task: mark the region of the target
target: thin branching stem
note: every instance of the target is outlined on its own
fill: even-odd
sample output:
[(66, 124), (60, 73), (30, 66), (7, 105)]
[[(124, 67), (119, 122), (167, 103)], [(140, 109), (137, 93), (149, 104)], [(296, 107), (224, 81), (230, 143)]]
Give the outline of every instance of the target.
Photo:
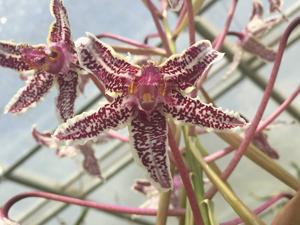
[[(274, 205), (276, 203), (281, 200), (287, 198), (285, 199), (290, 199), (294, 196), (288, 193), (279, 193), (279, 194), (274, 196), (267, 200), (259, 206), (253, 210), (253, 213), (257, 215), (261, 214), (263, 212)], [(241, 220), (242, 219), (238, 217), (228, 221), (220, 224), (223, 225), (238, 225), (244, 222)]]
[(192, 210), (196, 225), (203, 225), (203, 221), (201, 216), (199, 207), (196, 198), (196, 196), (193, 190), (188, 171), (181, 156), (181, 154), (176, 144), (176, 142), (172, 133), (172, 132), (170, 128), (168, 131), (168, 139), (171, 150), (173, 154), (176, 165), (177, 168), (182, 180), (184, 186), (186, 191), (187, 196), (189, 200), (190, 206)]
[(196, 39), (195, 29), (194, 20), (194, 12), (192, 2), (191, 0), (185, 0), (186, 8), (187, 8), (188, 20), (189, 39), (189, 44), (192, 45), (195, 43)]
[(107, 38), (119, 41), (123, 43), (124, 43), (140, 48), (153, 48), (153, 47), (146, 44), (140, 43), (134, 40), (128, 38), (113, 34), (109, 33), (102, 33), (95, 36), (100, 39)]
[[(0, 211), (1, 216), (9, 219), (8, 215), (10, 210), (13, 205), (21, 200), (28, 198), (35, 197), (42, 198), (55, 201), (81, 206), (114, 213), (119, 213), (139, 215), (156, 216), (157, 214), (157, 209), (152, 209), (138, 208), (121, 206), (109, 204), (101, 204), (96, 202), (79, 199), (62, 195), (53, 194), (48, 192), (26, 192), (17, 195), (8, 200), (4, 205)], [(185, 210), (180, 208), (178, 209), (173, 209), (168, 211), (168, 216), (181, 216), (185, 214)]]
[(296, 90), (278, 107), (267, 119), (260, 123), (255, 133), (260, 132), (270, 125), (289, 105), (299, 94), (300, 92), (300, 86), (298, 86)]
[[(261, 101), (257, 111), (256, 112), (254, 119), (253, 119), (249, 128), (246, 132), (245, 137), (242, 141), (239, 147), (235, 153), (233, 158), (227, 167), (222, 174), (222, 179), (225, 180), (229, 177), (236, 167), (240, 161), (251, 141), (255, 135), (256, 130), (262, 117), (266, 107), (269, 101), (277, 76), (280, 66), (284, 51), (287, 44), (288, 39), (291, 33), (300, 23), (300, 17), (296, 17), (288, 26), (281, 37), (277, 53), (275, 59), (270, 77), (266, 87)], [(212, 198), (218, 190), (213, 186), (207, 193), (208, 198)]]
[(159, 18), (157, 15), (156, 11), (157, 11), (151, 0), (145, 0), (145, 2), (151, 14), (156, 27), (159, 34), (164, 47), (168, 55), (170, 55), (172, 54), (167, 38), (166, 34), (163, 29), (160, 23)]

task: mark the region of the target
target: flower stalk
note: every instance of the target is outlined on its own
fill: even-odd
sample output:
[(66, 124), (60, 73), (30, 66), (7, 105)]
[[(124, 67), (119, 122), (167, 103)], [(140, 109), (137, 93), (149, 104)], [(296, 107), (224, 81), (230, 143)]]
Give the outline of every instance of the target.
[[(250, 127), (246, 132), (245, 137), (241, 143), (238, 149), (235, 153), (233, 158), (227, 167), (224, 171), (222, 175), (222, 179), (225, 180), (229, 177), (236, 167), (244, 154), (246, 152), (249, 145), (255, 134), (257, 128), (262, 117), (266, 107), (269, 101), (273, 87), (275, 83), (276, 79), (280, 66), (284, 51), (287, 44), (287, 40), (292, 32), (300, 23), (300, 17), (296, 17), (288, 26), (282, 36), (279, 45), (277, 53), (275, 59), (270, 77), (260, 104), (254, 118), (251, 123)], [(215, 187), (209, 191), (211, 197), (217, 192), (216, 188)]]

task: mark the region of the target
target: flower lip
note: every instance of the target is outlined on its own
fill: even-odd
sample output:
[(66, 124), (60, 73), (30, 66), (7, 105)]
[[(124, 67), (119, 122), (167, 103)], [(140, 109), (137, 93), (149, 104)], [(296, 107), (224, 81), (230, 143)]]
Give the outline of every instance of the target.
[(149, 112), (153, 111), (162, 100), (163, 95), (164, 97), (165, 91), (165, 87), (164, 82), (158, 68), (152, 62), (148, 62), (142, 69), (142, 75), (133, 81), (131, 85), (129, 87), (129, 94), (134, 95), (136, 98), (139, 109), (145, 112)]

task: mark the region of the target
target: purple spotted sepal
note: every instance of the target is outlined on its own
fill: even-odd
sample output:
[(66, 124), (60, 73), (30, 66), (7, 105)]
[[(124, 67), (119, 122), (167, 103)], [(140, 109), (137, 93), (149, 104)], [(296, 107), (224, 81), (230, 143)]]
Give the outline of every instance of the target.
[(93, 34), (88, 34), (86, 38), (79, 39), (76, 43), (80, 63), (85, 69), (100, 80), (108, 93), (116, 93), (114, 101), (90, 112), (86, 112), (71, 119), (59, 126), (53, 135), (60, 141), (76, 143), (83, 143), (89, 140), (97, 138), (100, 134), (108, 129), (115, 129), (123, 125), (128, 125), (133, 155), (138, 164), (147, 172), (147, 176), (154, 186), (163, 192), (172, 189), (172, 180), (169, 163), (167, 141), (167, 115), (184, 122), (217, 130), (225, 130), (245, 125), (245, 121), (236, 113), (230, 113), (203, 103), (198, 100), (186, 97), (181, 93), (193, 87), (199, 78), (211, 64), (222, 58), (223, 54), (213, 49), (209, 41), (199, 41), (180, 54), (172, 56), (159, 66), (150, 61), (140, 66), (131, 63), (121, 56), (117, 55), (113, 49), (96, 38)]
[(0, 66), (6, 67), (24, 72), (29, 72), (33, 75), (27, 81), (25, 86), (19, 90), (6, 107), (4, 112), (17, 113), (25, 112), (28, 108), (32, 107), (38, 102), (48, 93), (53, 84), (57, 84), (59, 92), (56, 103), (56, 106), (60, 120), (65, 121), (74, 115), (74, 103), (77, 96), (77, 90), (79, 85), (78, 78), (82, 70), (79, 65), (77, 55), (73, 41), (72, 42), (70, 28), (66, 10), (62, 3), (62, 0), (52, 0), (50, 7), (55, 20), (50, 29), (48, 41), (48, 45), (40, 45), (16, 44), (12, 42), (8, 42), (0, 41)]
[(92, 139), (96, 141), (99, 136), (104, 132), (110, 129), (116, 129), (123, 125), (127, 123), (132, 116), (133, 112), (133, 107), (131, 103), (128, 103), (127, 99), (123, 96), (119, 96), (121, 97), (116, 98), (112, 103), (106, 104), (98, 109), (89, 112), (85, 112), (72, 118), (67, 120), (67, 122), (60, 125), (55, 131), (54, 136), (56, 138), (60, 141), (64, 141), (68, 144), (70, 143), (83, 144)]

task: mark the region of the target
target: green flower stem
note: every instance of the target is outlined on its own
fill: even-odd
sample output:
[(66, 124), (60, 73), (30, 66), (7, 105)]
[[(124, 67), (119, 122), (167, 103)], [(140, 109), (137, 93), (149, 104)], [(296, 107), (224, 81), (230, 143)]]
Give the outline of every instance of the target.
[(204, 206), (200, 203), (204, 200), (204, 190), (203, 173), (202, 169), (194, 157), (191, 151), (190, 142), (191, 141), (189, 136), (188, 135), (188, 131), (189, 127), (185, 126), (181, 129), (183, 130), (183, 135), (185, 143), (186, 151), (186, 156), (187, 164), (189, 165), (192, 172), (191, 180), (192, 182), (197, 201), (199, 206), (203, 221), (205, 225), (209, 225), (208, 212)]
[(197, 160), (208, 177), (211, 181), (217, 188), (220, 193), (223, 197), (230, 205), (233, 209), (241, 218), (246, 225), (264, 225), (264, 222), (254, 214), (246, 206), (230, 189), (222, 180), (210, 167), (205, 161), (199, 151), (196, 147), (191, 141), (190, 144), (191, 150)]
[(156, 225), (166, 225), (167, 219), (167, 214), (169, 207), (171, 192), (172, 191), (168, 191), (166, 192), (162, 192), (160, 193), (158, 209), (158, 213), (156, 219)]
[[(209, 155), (209, 154), (205, 148), (201, 147), (201, 144), (198, 137), (195, 141), (195, 144), (198, 149), (203, 157), (205, 157)], [(221, 175), (222, 173), (217, 164), (213, 161), (211, 162), (208, 163), (208, 164), (211, 168), (217, 175)], [(227, 184), (229, 188), (231, 188), (230, 184), (226, 181), (225, 183)]]
[[(246, 156), (255, 163), (267, 171), (275, 177), (284, 183), (288, 186), (296, 191), (299, 190), (300, 186), (300, 181), (292, 175), (282, 167), (273, 160), (266, 155), (255, 146), (252, 144), (250, 144), (247, 149), (245, 153)], [(218, 136), (235, 148), (238, 148), (242, 140), (241, 137), (236, 134), (232, 133), (218, 133)]]
[[(176, 38), (184, 29), (187, 26), (188, 22), (188, 17), (187, 13), (184, 13), (178, 20), (178, 22), (175, 29), (173, 33), (173, 37)], [(201, 9), (204, 2), (204, 0), (194, 0), (193, 3), (194, 14), (196, 14)]]
[[(170, 204), (171, 190), (170, 190), (166, 192), (161, 192), (159, 198), (158, 213), (156, 219), (156, 225), (166, 225), (168, 216), (169, 204)], [(171, 170), (172, 176), (174, 173), (174, 166), (175, 165), (171, 164)]]

